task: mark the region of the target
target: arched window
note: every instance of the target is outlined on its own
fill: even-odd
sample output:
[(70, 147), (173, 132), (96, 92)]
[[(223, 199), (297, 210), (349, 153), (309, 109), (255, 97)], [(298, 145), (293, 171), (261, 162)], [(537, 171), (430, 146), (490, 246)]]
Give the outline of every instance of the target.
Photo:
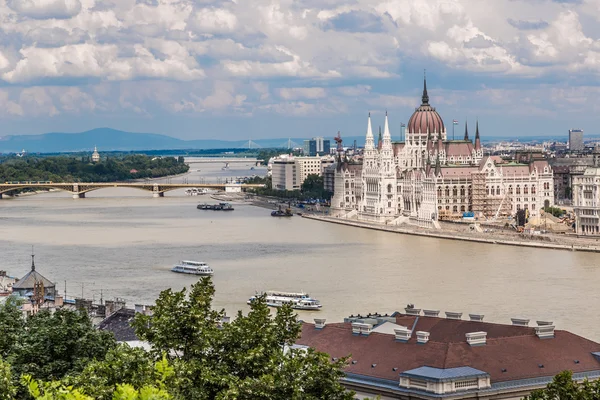
[(486, 191), (487, 195), (490, 195), (490, 191), (489, 186), (486, 186)]
[(461, 207), (461, 212), (465, 212), (465, 207), (463, 204)]
[(392, 191), (392, 185), (390, 184), (389, 183), (387, 187), (388, 193), (391, 193)]
[(517, 185), (516, 188), (516, 194), (519, 195), (521, 194), (521, 190), (520, 185)]
[(348, 189), (349, 187), (349, 182), (346, 181), (345, 184), (345, 188)]
[(456, 197), (458, 192), (457, 193), (457, 188), (455, 185), (453, 188), (453, 196)]
[(536, 194), (536, 189), (535, 185), (532, 185), (531, 189), (531, 193), (534, 194)]
[(446, 198), (447, 197), (451, 196), (450, 195), (450, 190), (449, 186), (446, 186), (445, 191)]
[(438, 198), (441, 198), (442, 196), (442, 187), (440, 186), (438, 186), (437, 191)]
[(512, 185), (509, 185), (508, 191), (511, 196), (513, 193), (513, 189)]
[(526, 185), (524, 185), (523, 192), (525, 195), (529, 194), (528, 186)]
[(466, 187), (462, 186), (460, 188), (460, 194), (461, 196), (465, 196), (465, 188)]
[(458, 208), (455, 204), (455, 206), (453, 206), (453, 212), (458, 212)]

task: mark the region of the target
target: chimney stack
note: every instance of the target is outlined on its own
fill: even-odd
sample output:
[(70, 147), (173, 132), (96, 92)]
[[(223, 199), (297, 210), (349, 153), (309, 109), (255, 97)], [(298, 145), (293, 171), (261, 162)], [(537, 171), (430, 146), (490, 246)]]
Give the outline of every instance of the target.
[(371, 332), (373, 325), (371, 324), (354, 322), (353, 324), (352, 322), (352, 333), (355, 335), (363, 335), (368, 336)]
[(417, 343), (420, 344), (424, 344), (428, 342), (429, 340), (430, 333), (428, 332), (422, 331), (418, 331), (416, 332), (417, 338)]
[(439, 310), (423, 310), (424, 316), (429, 317), (438, 317), (440, 312)]
[(467, 343), (471, 346), (481, 346), (486, 344), (487, 332), (482, 331), (478, 332), (466, 333), (466, 335)]
[(405, 327), (401, 327), (401, 328), (394, 329), (395, 335), (395, 340), (398, 341), (406, 343), (410, 339), (412, 335), (412, 331), (409, 329)]
[(447, 320), (448, 319), (460, 320), (462, 317), (462, 313), (452, 312), (445, 312)]
[(419, 316), (421, 312), (421, 309), (411, 308), (407, 308), (409, 307), (405, 308), (405, 313), (406, 315)]
[(319, 318), (315, 318), (314, 320), (315, 324), (315, 329), (322, 329), (325, 327), (326, 319)]
[(483, 322), (484, 316), (485, 315), (477, 314), (469, 314), (470, 320), (470, 321), (479, 322)]
[(549, 339), (554, 338), (554, 334), (555, 326), (551, 325), (543, 325), (541, 326), (535, 327), (536, 335), (541, 339)]
[(530, 320), (529, 319), (511, 318), (512, 324), (514, 326), (518, 326), (527, 327), (529, 323)]

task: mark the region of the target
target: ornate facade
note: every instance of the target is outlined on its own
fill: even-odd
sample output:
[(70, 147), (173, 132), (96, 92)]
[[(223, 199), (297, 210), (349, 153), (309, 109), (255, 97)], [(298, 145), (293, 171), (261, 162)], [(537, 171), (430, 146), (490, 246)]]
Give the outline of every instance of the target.
[[(466, 122), (464, 137), (459, 140), (448, 140), (445, 125), (435, 108), (430, 105), (425, 81), (421, 106), (416, 109), (407, 124), (406, 137), (403, 142), (392, 142), (386, 111), (383, 134), (376, 145), (373, 135), (371, 117), (369, 113), (361, 173), (350, 171), (347, 164), (342, 163), (340, 153), (335, 178), (336, 185), (332, 202), (333, 215), (349, 218), (353, 217), (388, 224), (408, 222), (425, 227), (439, 227), (438, 219), (462, 216), (462, 213), (472, 211), (476, 217), (490, 218), (511, 215), (521, 208), (530, 209), (530, 215), (535, 216), (543, 206), (553, 204), (553, 180), (552, 171), (547, 161), (538, 159), (523, 163), (507, 163), (497, 157), (484, 157), (478, 122), (475, 131), (475, 141), (470, 140)], [(357, 193), (349, 196), (348, 184)]]

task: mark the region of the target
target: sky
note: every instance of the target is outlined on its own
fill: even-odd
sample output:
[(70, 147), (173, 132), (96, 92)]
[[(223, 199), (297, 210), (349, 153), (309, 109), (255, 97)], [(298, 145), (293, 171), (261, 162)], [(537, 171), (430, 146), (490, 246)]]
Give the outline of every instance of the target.
[(455, 132), (463, 132), (465, 120), (473, 127), (478, 118), (482, 135), (511, 136), (565, 135), (570, 128), (583, 129), (587, 137), (598, 136), (600, 51), (600, 0), (220, 0), (0, 0), (0, 136), (52, 132), (78, 132), (99, 127), (165, 134), (184, 139), (222, 139), (229, 140), (292, 137), (334, 136), (339, 131), (348, 137), (365, 134), (367, 113), (371, 112), (376, 130), (387, 110), (393, 135), (397, 135), (420, 102), (425, 69), (431, 103), (439, 111), (451, 134), (453, 118), (461, 122)]

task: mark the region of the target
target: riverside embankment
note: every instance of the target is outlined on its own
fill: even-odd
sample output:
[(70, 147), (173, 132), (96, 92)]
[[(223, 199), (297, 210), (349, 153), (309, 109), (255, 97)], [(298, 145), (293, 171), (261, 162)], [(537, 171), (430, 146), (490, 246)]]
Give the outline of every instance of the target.
[(522, 236), (512, 235), (500, 232), (495, 232), (473, 233), (445, 230), (426, 230), (418, 227), (396, 226), (383, 225), (362, 221), (338, 218), (312, 214), (304, 214), (303, 217), (309, 219), (326, 222), (368, 229), (390, 232), (394, 233), (420, 236), (441, 239), (476, 242), (478, 243), (540, 248), (559, 250), (594, 252), (600, 253), (600, 242), (593, 241), (587, 239), (551, 236), (532, 236), (530, 239)]

